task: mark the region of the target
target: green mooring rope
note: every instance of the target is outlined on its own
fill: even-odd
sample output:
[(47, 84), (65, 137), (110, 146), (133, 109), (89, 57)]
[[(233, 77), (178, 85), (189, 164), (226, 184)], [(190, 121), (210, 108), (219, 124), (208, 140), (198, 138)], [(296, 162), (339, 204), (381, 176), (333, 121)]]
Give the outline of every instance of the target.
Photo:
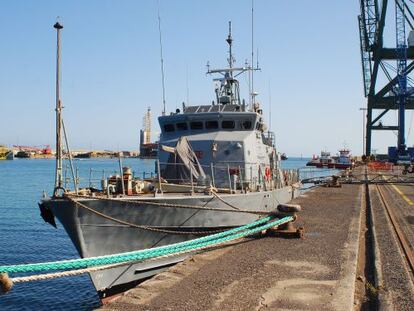
[(289, 222), (295, 220), (291, 215), (280, 219), (271, 221), (273, 217), (269, 216), (248, 224), (219, 233), (179, 243), (148, 249), (96, 257), (49, 262), (41, 263), (13, 265), (0, 266), (0, 272), (13, 273), (58, 270), (76, 269), (127, 262), (144, 260), (177, 253), (194, 250), (201, 248), (215, 245), (233, 240), (259, 232), (263, 230)]

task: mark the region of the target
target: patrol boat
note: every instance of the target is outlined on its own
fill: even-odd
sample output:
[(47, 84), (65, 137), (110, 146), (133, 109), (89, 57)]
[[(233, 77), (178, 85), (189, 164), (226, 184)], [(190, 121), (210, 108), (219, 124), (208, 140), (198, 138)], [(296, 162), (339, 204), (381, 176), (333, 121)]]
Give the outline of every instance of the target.
[[(229, 48), (228, 68), (208, 70), (208, 74), (220, 76), (215, 93), (215, 100), (209, 105), (189, 106), (183, 105), (182, 109), (168, 115), (164, 112), (158, 119), (161, 132), (155, 178), (136, 178), (129, 168), (124, 167), (119, 173), (102, 180), (102, 189), (88, 188), (80, 189), (75, 180), (73, 190), (63, 189), (61, 145), (61, 104), (57, 90), (57, 143), (56, 182), (53, 197), (43, 197), (39, 206), (44, 219), (55, 226), (55, 216), (65, 229), (81, 257), (85, 258), (143, 249), (185, 241), (207, 234), (249, 223), (259, 218), (261, 213), (275, 211), (278, 204), (287, 202), (299, 195), (299, 178), (296, 170), (281, 170), (280, 157), (275, 146), (275, 135), (265, 127), (263, 111), (258, 102), (254, 101), (249, 105), (240, 98), (238, 75), (254, 70), (251, 66), (236, 68), (232, 54), (231, 26), (227, 40)], [(182, 260), (189, 255), (179, 255), (145, 262), (135, 262), (90, 272), (91, 279), (99, 294), (104, 297), (126, 286), (153, 275)]]

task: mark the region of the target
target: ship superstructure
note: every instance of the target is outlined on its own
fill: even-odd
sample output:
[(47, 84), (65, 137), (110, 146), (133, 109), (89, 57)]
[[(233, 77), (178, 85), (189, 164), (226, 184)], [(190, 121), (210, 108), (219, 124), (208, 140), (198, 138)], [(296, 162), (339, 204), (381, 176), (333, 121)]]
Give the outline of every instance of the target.
[[(198, 181), (212, 183), (217, 187), (239, 187), (243, 186), (249, 189), (254, 189), (261, 185), (260, 180), (268, 177), (270, 171), (272, 175), (278, 167), (279, 157), (275, 148), (275, 134), (267, 130), (260, 105), (254, 100), (250, 106), (241, 98), (239, 82), (236, 77), (245, 72), (255, 70), (251, 67), (234, 67), (232, 52), (231, 24), (227, 41), (229, 48), (228, 68), (222, 69), (208, 69), (207, 73), (220, 75), (220, 78), (214, 80), (219, 83), (215, 91), (215, 101), (209, 105), (187, 106), (184, 103), (182, 109), (168, 115), (158, 117), (161, 130), (159, 159), (161, 163), (161, 175), (168, 173), (169, 179), (173, 180), (176, 172), (172, 172), (169, 164), (173, 162), (176, 154), (167, 148), (175, 146), (180, 138), (186, 137), (197, 157), (199, 163), (206, 175), (207, 181)], [(233, 176), (238, 182), (232, 185)], [(242, 181), (246, 185), (239, 185)]]

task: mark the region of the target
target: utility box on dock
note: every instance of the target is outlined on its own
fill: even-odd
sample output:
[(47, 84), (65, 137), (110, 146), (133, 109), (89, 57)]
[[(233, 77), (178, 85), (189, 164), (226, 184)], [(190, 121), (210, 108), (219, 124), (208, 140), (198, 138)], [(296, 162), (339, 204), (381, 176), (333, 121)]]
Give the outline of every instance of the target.
[(398, 152), (397, 147), (391, 146), (393, 147), (388, 147), (388, 157), (390, 162), (396, 163), (398, 159)]

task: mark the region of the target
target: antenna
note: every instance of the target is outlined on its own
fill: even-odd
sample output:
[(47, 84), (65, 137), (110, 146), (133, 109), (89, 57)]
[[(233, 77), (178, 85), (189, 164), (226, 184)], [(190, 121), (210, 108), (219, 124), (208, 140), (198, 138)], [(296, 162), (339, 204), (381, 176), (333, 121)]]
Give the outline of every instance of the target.
[(164, 65), (163, 54), (162, 39), (161, 24), (160, 9), (160, 5), (159, 1), (157, 1), (158, 5), (158, 9), (157, 13), (158, 19), (159, 41), (160, 47), (160, 61), (161, 65), (162, 85), (162, 92), (163, 108), (162, 115), (165, 115), (166, 113), (166, 109), (165, 90), (165, 84)]
[(58, 195), (58, 190), (63, 188), (62, 162), (62, 139), (61, 135), (62, 129), (62, 118), (61, 114), (62, 108), (60, 96), (60, 32), (63, 27), (58, 21), (53, 26), (57, 32), (57, 42), (56, 65), (56, 164), (54, 196)]
[[(252, 0), (251, 3), (251, 66), (254, 67), (254, 0)], [(251, 73), (251, 91), (250, 89), (251, 95), (251, 104), (254, 105), (255, 98), (254, 97), (254, 68), (252, 68)]]
[(188, 74), (188, 65), (187, 63), (186, 70), (186, 97), (187, 105), (189, 105), (189, 89)]
[[(229, 21), (229, 33), (227, 38), (226, 41), (229, 45), (229, 60), (228, 58), (229, 65), (230, 70), (233, 66), (232, 46), (233, 38), (232, 40), (231, 32), (232, 28), (231, 27), (231, 21)], [(230, 73), (231, 77), (233, 77), (233, 74), (231, 70)]]
[(268, 85), (269, 91), (268, 89), (269, 93), (269, 129), (271, 129), (272, 121), (272, 109), (271, 111), (272, 105), (272, 100), (271, 87), (270, 78), (269, 80)]
[[(249, 94), (248, 99), (249, 97), (249, 103), (248, 107), (251, 107), (252, 106), (251, 95), (250, 97), (251, 91), (251, 73), (249, 70), (248, 77), (248, 86)], [(245, 62), (245, 66), (246, 68), (251, 70), (251, 67), (248, 61), (248, 59), (246, 59)]]

